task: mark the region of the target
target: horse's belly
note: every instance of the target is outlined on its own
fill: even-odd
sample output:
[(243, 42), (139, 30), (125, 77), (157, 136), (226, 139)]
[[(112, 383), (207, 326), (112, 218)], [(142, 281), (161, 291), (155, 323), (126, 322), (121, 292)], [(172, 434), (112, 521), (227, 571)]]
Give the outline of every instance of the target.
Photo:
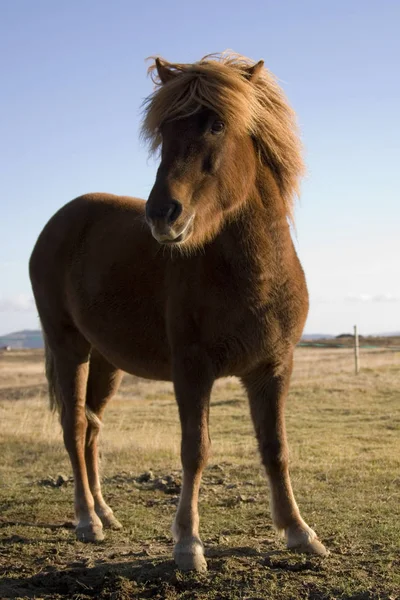
[(153, 380), (158, 380), (171, 381), (171, 371), (169, 356), (163, 356), (155, 344), (141, 352), (135, 344), (123, 343), (110, 344), (108, 339), (106, 344), (99, 339), (95, 345), (97, 350), (111, 363), (124, 371), (136, 376)]
[(156, 380), (171, 380), (171, 366), (169, 345), (166, 335), (164, 321), (151, 303), (138, 305), (135, 306), (135, 301), (116, 308), (111, 305), (103, 306), (99, 303), (95, 308), (82, 310), (78, 317), (80, 329), (90, 343), (113, 365), (133, 375)]

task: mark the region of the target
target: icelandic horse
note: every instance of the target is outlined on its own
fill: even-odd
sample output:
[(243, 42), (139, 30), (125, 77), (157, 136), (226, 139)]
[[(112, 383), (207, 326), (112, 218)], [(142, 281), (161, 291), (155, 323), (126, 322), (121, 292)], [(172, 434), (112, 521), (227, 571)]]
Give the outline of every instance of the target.
[(145, 102), (142, 133), (153, 151), (160, 150), (160, 162), (153, 188), (147, 201), (101, 193), (86, 194), (68, 203), (53, 216), (41, 232), (30, 259), (31, 281), (45, 339), (46, 368), (52, 406), (59, 410), (66, 449), (71, 461), (75, 485), (76, 536), (82, 541), (95, 542), (103, 539), (103, 527), (122, 527), (102, 496), (98, 467), (98, 436), (106, 404), (117, 391), (123, 370), (146, 379), (173, 381), (181, 425), (182, 490), (173, 527), (175, 564), (181, 569), (206, 570), (204, 551), (199, 534), (198, 498), (201, 476), (209, 454), (209, 400), (215, 379), (231, 375), (241, 379), (247, 392), (259, 449), (270, 485), (273, 525), (286, 536), (287, 547), (324, 556), (327, 550), (301, 516), (290, 483), (284, 409), (291, 374), (294, 348), (301, 335), (308, 310), (308, 295), (304, 274), (291, 239), (290, 223), (303, 165), (295, 116), (277, 82), (260, 61), (255, 63), (239, 55), (227, 53), (207, 56), (194, 64), (173, 64), (157, 57), (149, 69), (156, 87)]

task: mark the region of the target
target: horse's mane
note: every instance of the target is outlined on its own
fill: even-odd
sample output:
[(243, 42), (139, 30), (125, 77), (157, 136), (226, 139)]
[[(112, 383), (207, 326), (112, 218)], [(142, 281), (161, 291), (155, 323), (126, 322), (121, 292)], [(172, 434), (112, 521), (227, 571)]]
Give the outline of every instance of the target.
[(162, 123), (189, 116), (206, 107), (214, 111), (239, 133), (246, 133), (252, 136), (261, 161), (270, 167), (278, 184), (286, 207), (287, 213), (291, 218), (293, 209), (293, 198), (299, 191), (299, 180), (304, 171), (304, 166), (295, 115), (275, 78), (267, 69), (263, 68), (254, 82), (249, 80), (248, 69), (254, 65), (253, 61), (242, 56), (228, 52), (206, 56), (198, 62), (191, 64), (169, 63), (161, 59), (163, 64), (176, 76), (170, 78), (166, 84), (162, 84), (157, 75), (156, 64), (150, 65), (149, 71), (156, 86), (155, 90), (144, 102), (145, 113), (142, 128), (142, 136), (150, 143), (151, 151), (156, 151), (161, 143), (160, 127)]

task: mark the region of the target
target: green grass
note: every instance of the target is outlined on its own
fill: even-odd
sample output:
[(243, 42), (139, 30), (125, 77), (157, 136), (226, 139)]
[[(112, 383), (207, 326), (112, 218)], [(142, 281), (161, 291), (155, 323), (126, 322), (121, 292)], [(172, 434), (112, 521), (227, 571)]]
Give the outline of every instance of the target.
[[(47, 412), (40, 353), (19, 352), (0, 356), (0, 598), (59, 598), (117, 600), (136, 598), (233, 600), (286, 599), (394, 600), (400, 597), (400, 410), (398, 380), (399, 354), (392, 352), (362, 352), (362, 372), (354, 377), (351, 350), (299, 349), (286, 413), (291, 455), (292, 483), (303, 515), (332, 553), (327, 559), (290, 554), (272, 529), (266, 481), (258, 457), (246, 400), (241, 387), (234, 378), (217, 383), (214, 391), (211, 412), (212, 458), (204, 475), (200, 502), (201, 530), (208, 563), (207, 574), (183, 574), (173, 567), (170, 528), (176, 507), (180, 479), (178, 415), (170, 384), (147, 382), (126, 376), (120, 393), (108, 410), (102, 439), (104, 495), (125, 527), (121, 532), (107, 532), (105, 543), (87, 546), (75, 541), (71, 523), (73, 519), (73, 487), (71, 482), (56, 488), (52, 483), (60, 472), (70, 477), (71, 472), (57, 420)], [(172, 476), (173, 486), (165, 490), (154, 481), (138, 483), (138, 476), (150, 468), (156, 477)]]

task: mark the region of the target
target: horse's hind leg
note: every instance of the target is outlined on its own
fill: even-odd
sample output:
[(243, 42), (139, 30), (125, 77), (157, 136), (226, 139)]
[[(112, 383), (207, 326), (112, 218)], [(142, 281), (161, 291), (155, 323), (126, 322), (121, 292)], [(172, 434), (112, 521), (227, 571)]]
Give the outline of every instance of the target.
[(88, 421), (88, 427), (86, 433), (85, 458), (90, 488), (93, 497), (96, 514), (100, 517), (104, 527), (119, 529), (123, 527), (115, 517), (112, 510), (106, 503), (102, 495), (99, 473), (99, 463), (98, 440), (103, 414), (107, 403), (117, 391), (121, 381), (123, 373), (112, 365), (101, 355), (94, 349), (90, 357), (89, 376), (87, 389), (86, 414)]
[(100, 541), (104, 538), (102, 530), (102, 523), (95, 511), (94, 501), (90, 488), (85, 459), (85, 444), (88, 422), (86, 415), (86, 399), (90, 345), (73, 327), (68, 327), (56, 335), (45, 328), (47, 341), (46, 356), (48, 376), (50, 371), (49, 367), (50, 361), (52, 377), (48, 380), (55, 390), (57, 398), (56, 402), (60, 410), (65, 446), (69, 455), (73, 471), (75, 490), (75, 511), (78, 522), (76, 529), (77, 538), (83, 541)]
[(243, 380), (248, 392), (252, 416), (255, 428), (261, 455), (270, 483), (272, 516), (276, 529), (285, 533), (288, 548), (324, 556), (328, 553), (325, 548), (317, 538), (315, 533), (304, 521), (301, 516), (293, 494), (288, 467), (288, 448), (286, 438), (284, 411), (284, 406), (292, 370), (292, 355), (274, 365), (262, 365), (254, 372), (246, 376)]

